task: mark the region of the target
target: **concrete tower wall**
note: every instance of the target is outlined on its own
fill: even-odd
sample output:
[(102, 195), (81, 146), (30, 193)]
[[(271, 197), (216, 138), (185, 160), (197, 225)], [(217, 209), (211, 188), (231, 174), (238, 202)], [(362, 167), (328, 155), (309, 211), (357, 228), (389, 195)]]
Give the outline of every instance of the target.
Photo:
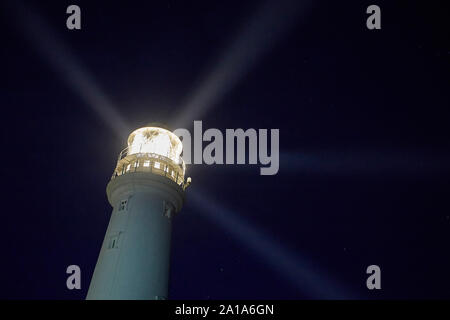
[(152, 174), (135, 172), (127, 174), (113, 179), (108, 185), (107, 192), (109, 201), (113, 207), (113, 211), (86, 299), (167, 299), (169, 269), (171, 229), (171, 219), (174, 213), (180, 210), (183, 200), (183, 192), (180, 186), (167, 178)]

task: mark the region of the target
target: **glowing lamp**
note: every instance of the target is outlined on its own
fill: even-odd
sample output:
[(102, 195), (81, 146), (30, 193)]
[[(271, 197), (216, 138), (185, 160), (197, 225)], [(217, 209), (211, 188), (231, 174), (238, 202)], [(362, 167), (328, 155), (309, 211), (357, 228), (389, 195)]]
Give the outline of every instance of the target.
[(157, 127), (145, 127), (136, 130), (129, 135), (128, 142), (128, 154), (151, 153), (160, 155), (168, 158), (177, 163), (179, 163), (182, 150), (182, 144), (179, 138), (171, 132), (165, 129)]
[(121, 152), (115, 169), (113, 174), (113, 178), (129, 172), (149, 172), (167, 177), (183, 187), (184, 189), (189, 183), (189, 181), (184, 181), (185, 169), (185, 164), (181, 157), (182, 149), (182, 143), (176, 135), (164, 128), (151, 126), (140, 128), (132, 132), (128, 138), (128, 147)]

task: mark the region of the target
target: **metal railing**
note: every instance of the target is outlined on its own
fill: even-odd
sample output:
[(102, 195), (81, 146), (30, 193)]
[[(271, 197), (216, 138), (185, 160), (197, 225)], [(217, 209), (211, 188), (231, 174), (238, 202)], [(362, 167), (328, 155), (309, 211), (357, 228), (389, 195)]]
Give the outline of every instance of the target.
[[(141, 150), (138, 150), (140, 151), (132, 154), (133, 155), (139, 155), (143, 156), (148, 155), (153, 158), (158, 158), (162, 160), (172, 161), (173, 162), (178, 163), (183, 166), (182, 167), (184, 171), (185, 169), (185, 165), (184, 160), (180, 157), (177, 158), (176, 161), (173, 160), (167, 156), (164, 156), (159, 154), (153, 153), (141, 152)], [(124, 158), (129, 155), (129, 153), (130, 147), (127, 147), (120, 152), (118, 159), (118, 161), (122, 160)]]
[(184, 189), (188, 186), (184, 178), (185, 168), (185, 164), (182, 158), (180, 156), (177, 164), (171, 158), (154, 153), (137, 153), (129, 154), (129, 146), (120, 152), (116, 167), (111, 178), (112, 179), (124, 174), (132, 172), (147, 172), (167, 177), (178, 184)]

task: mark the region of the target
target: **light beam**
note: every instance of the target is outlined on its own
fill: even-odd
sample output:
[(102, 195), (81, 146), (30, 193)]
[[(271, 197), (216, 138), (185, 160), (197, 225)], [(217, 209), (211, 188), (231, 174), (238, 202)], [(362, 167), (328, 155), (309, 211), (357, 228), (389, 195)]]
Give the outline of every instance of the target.
[(280, 172), (329, 175), (336, 176), (350, 176), (354, 175), (369, 176), (375, 176), (381, 174), (388, 174), (392, 176), (401, 176), (416, 177), (426, 175), (433, 175), (450, 172), (450, 153), (438, 150), (400, 149), (395, 150), (381, 149), (355, 149), (341, 150), (335, 149), (311, 150), (284, 152), (280, 152)]
[(223, 96), (229, 91), (261, 60), (263, 56), (273, 48), (277, 42), (281, 40), (286, 33), (295, 23), (299, 17), (299, 14), (304, 12), (309, 5), (309, 1), (300, 1), (266, 1), (252, 17), (249, 21), (246, 21), (242, 30), (223, 55), (218, 59), (217, 64), (210, 73), (204, 76), (200, 86), (193, 91), (188, 97), (180, 113), (175, 122), (175, 128), (180, 128), (187, 127), (191, 121), (200, 119), (209, 110), (216, 105)]
[(29, 42), (33, 44), (40, 55), (67, 84), (72, 90), (82, 98), (111, 130), (116, 133), (117, 137), (122, 139), (130, 131), (123, 118), (116, 109), (108, 98), (95, 82), (93, 78), (63, 42), (49, 27), (33, 7), (27, 4), (26, 8), (20, 1), (8, 2), (8, 12), (13, 13), (15, 26), (23, 33)]
[(289, 281), (295, 285), (298, 290), (313, 299), (345, 299), (356, 298), (348, 290), (329, 277), (327, 273), (314, 264), (305, 257), (301, 257), (298, 253), (294, 254), (284, 247), (277, 244), (266, 234), (253, 227), (240, 216), (230, 210), (215, 203), (204, 191), (199, 191), (198, 188), (189, 190), (189, 199), (194, 205), (196, 209), (195, 212), (200, 214), (205, 217), (230, 234), (240, 243), (245, 245), (258, 255), (263, 258), (266, 263)]

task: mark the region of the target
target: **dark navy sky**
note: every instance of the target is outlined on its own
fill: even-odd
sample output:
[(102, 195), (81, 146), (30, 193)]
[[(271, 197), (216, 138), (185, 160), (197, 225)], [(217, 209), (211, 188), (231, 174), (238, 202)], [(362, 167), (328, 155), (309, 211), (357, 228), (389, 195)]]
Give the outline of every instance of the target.
[[(268, 48), (249, 68), (242, 68), (242, 76), (201, 118), (204, 128), (280, 128), (281, 171), (275, 176), (259, 176), (259, 166), (188, 166), (188, 174), (194, 181), (187, 191), (185, 209), (174, 219), (173, 232), (170, 297), (174, 299), (289, 299), (316, 298), (309, 289), (299, 287), (285, 275), (278, 255), (268, 251), (281, 247), (298, 261), (309, 261), (320, 275), (317, 287), (327, 292), (327, 278), (343, 284), (342, 297), (379, 298), (450, 298), (450, 226), (449, 79), (450, 43), (449, 13), (441, 1), (363, 1), (358, 2), (316, 1), (303, 9), (289, 29), (282, 34), (265, 30)], [(194, 1), (120, 1), (25, 1), (22, 8), (13, 2), (1, 5), (0, 17), (1, 105), (3, 116), (2, 135), (3, 161), (1, 172), (3, 182), (0, 281), (0, 298), (53, 299), (84, 299), (111, 213), (105, 190), (119, 152), (126, 146), (127, 131), (118, 136), (52, 66), (52, 58), (43, 59), (37, 40), (27, 39), (21, 27), (33, 23), (27, 15), (37, 15), (48, 25), (52, 40), (65, 46), (115, 107), (131, 130), (155, 121), (171, 125), (187, 99), (219, 62), (262, 3), (255, 1)], [(212, 219), (206, 218), (189, 198), (189, 191), (201, 193), (243, 220), (276, 245), (268, 247), (266, 256), (247, 243), (252, 236), (237, 238)], [(366, 268), (373, 263), (382, 267), (382, 290), (375, 292), (365, 289)], [(77, 3), (82, 9), (82, 31), (66, 30), (66, 6)], [(382, 30), (370, 31), (365, 27), (367, 5), (375, 3), (382, 8)], [(78, 264), (82, 271), (82, 289), (70, 291), (65, 287), (67, 265)], [(298, 265), (299, 275), (309, 271)], [(55, 48), (53, 57), (63, 55)]]

